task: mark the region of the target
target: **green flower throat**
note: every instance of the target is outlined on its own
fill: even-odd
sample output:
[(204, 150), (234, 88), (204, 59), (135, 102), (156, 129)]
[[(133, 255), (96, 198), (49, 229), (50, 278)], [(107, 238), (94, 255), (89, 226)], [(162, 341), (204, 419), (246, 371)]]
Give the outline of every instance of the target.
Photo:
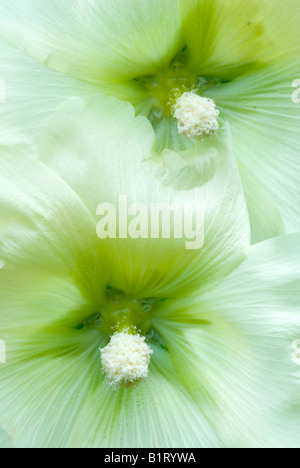
[(157, 151), (159, 152), (164, 148), (176, 150), (182, 149), (183, 150), (191, 146), (191, 143), (186, 136), (194, 136), (186, 134), (182, 135), (176, 130), (177, 120), (174, 114), (176, 105), (183, 94), (188, 93), (205, 98), (206, 92), (215, 87), (220, 86), (228, 81), (220, 78), (209, 76), (201, 76), (192, 70), (188, 65), (188, 51), (186, 47), (171, 61), (171, 63), (162, 69), (156, 75), (138, 77), (133, 80), (141, 89), (143, 93), (146, 97), (144, 101), (135, 106), (138, 113), (144, 115), (149, 119), (156, 133), (157, 139)]
[(139, 332), (146, 336), (148, 340), (162, 344), (162, 342), (157, 332), (153, 327), (152, 320), (152, 313), (167, 299), (163, 298), (156, 298), (136, 299), (127, 296), (122, 292), (107, 285), (105, 297), (105, 302), (100, 311), (88, 317), (74, 328), (81, 330), (90, 328), (99, 329), (100, 332), (106, 335), (108, 339), (114, 333), (122, 332), (124, 329), (129, 330), (133, 333)]

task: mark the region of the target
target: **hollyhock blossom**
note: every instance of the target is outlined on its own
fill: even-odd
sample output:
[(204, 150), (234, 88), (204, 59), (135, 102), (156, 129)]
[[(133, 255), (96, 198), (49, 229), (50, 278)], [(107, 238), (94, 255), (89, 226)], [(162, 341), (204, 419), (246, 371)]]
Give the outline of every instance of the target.
[[(7, 363), (0, 368), (0, 423), (16, 447), (299, 447), (299, 393), (300, 369), (293, 358), (294, 342), (300, 336), (299, 235), (293, 234), (266, 241), (250, 248), (250, 230), (247, 209), (232, 150), (230, 129), (226, 124), (209, 141), (197, 142), (199, 176), (194, 180), (195, 166), (182, 168), (180, 157), (175, 168), (166, 165), (173, 152), (165, 153), (164, 161), (154, 156), (155, 134), (147, 118), (134, 116), (132, 105), (99, 95), (86, 102), (78, 98), (71, 99), (61, 106), (51, 120), (42, 138), (38, 158), (25, 157), (33, 149), (25, 146), (2, 146), (0, 180), (1, 264), (0, 329), (7, 346)], [(146, 238), (146, 233), (135, 238), (99, 238), (96, 234), (99, 202), (117, 206), (121, 194), (128, 196), (128, 204), (138, 202), (137, 211), (156, 203), (201, 204), (204, 209), (204, 244), (201, 249), (187, 250), (183, 238)]]
[[(293, 88), (299, 80), (300, 60), (300, 0), (291, 0), (283, 6), (280, 0), (213, 0), (80, 0), (66, 1), (42, 0), (2, 0), (0, 4), (1, 64), (1, 79), (6, 81), (7, 104), (1, 106), (2, 122), (2, 139), (16, 143), (26, 135), (31, 140), (37, 138), (49, 116), (63, 98), (78, 95), (87, 97), (97, 90), (131, 102), (138, 113), (148, 117), (157, 134), (156, 148), (158, 152), (166, 148), (180, 153), (195, 150), (194, 133), (179, 119), (179, 132), (174, 107), (182, 93), (194, 92), (197, 96), (214, 101), (220, 121), (229, 121), (233, 135), (234, 152), (238, 162), (251, 220), (253, 242), (289, 232), (299, 231), (300, 223), (299, 187), (298, 178), (299, 170), (300, 106), (292, 96), (298, 91)], [(215, 121), (210, 128), (215, 132), (218, 126)]]

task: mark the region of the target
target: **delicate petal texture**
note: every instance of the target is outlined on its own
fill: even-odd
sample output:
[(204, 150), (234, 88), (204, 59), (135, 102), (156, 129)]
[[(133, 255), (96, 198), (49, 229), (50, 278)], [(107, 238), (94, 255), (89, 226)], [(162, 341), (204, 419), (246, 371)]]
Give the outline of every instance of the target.
[[(65, 447), (68, 437), (82, 407), (104, 378), (100, 372), (100, 360), (98, 348), (101, 344), (101, 334), (93, 332), (82, 337), (79, 331), (71, 330), (58, 323), (51, 332), (40, 331), (19, 339), (15, 339), (8, 344), (9, 352), (9, 361), (1, 370), (0, 383), (1, 406), (0, 415), (1, 421), (9, 431), (17, 448), (39, 448), (51, 447), (56, 448)], [(43, 292), (40, 292), (40, 300), (43, 300)]]
[(251, 240), (253, 244), (275, 237), (285, 234), (285, 226), (278, 208), (273, 198), (252, 174), (249, 170), (245, 169), (240, 162), (239, 166), (239, 170), (242, 180), (250, 218), (251, 228)]
[(0, 38), (0, 78), (5, 84), (5, 102), (0, 103), (0, 117), (1, 121), (0, 132), (0, 142), (16, 144), (19, 140), (33, 142), (38, 139), (50, 115), (61, 102), (66, 98), (79, 95), (84, 98), (97, 91), (97, 87), (52, 70), (46, 66), (39, 63)]
[(178, 0), (75, 0), (69, 1), (47, 0), (2, 0), (0, 7), (0, 32), (12, 42), (40, 61), (57, 70), (94, 83), (116, 81), (120, 81), (154, 73), (158, 68), (167, 64), (179, 50), (183, 42), (178, 4)]
[(222, 109), (222, 116), (230, 121), (233, 134), (235, 154), (240, 161), (271, 194), (280, 210), (282, 216), (289, 231), (300, 231), (300, 187), (299, 183), (300, 163), (299, 153), (300, 143), (300, 106), (292, 102), (292, 83), (296, 75), (299, 60), (292, 64), (284, 62), (251, 72), (220, 88), (213, 93), (214, 97)]
[(14, 448), (13, 447), (12, 441), (10, 437), (4, 429), (0, 426), (0, 447), (1, 449), (6, 448), (6, 449), (10, 448)]
[(225, 446), (242, 447), (299, 447), (300, 401), (300, 368), (293, 359), (294, 347), (293, 343), (300, 338), (300, 238), (299, 233), (267, 241), (254, 246), (248, 259), (230, 276), (215, 287), (202, 293), (197, 299), (189, 297), (181, 302), (165, 305), (165, 311), (160, 310), (156, 318), (155, 326), (164, 339), (177, 370), (186, 386), (205, 415), (213, 422), (218, 433)]
[(203, 448), (220, 447), (221, 445), (212, 427), (201, 413), (193, 400), (178, 378), (167, 352), (156, 346), (152, 359), (148, 379), (143, 383), (132, 389), (120, 389), (112, 391), (106, 382), (103, 382), (83, 409), (75, 425), (68, 444), (71, 447), (76, 448), (80, 447), (95, 448), (103, 447), (108, 448), (122, 447), (141, 448), (145, 447), (152, 448), (176, 448), (180, 447), (189, 448), (199, 447)]
[(238, 0), (180, 0), (183, 23), (183, 33), (188, 49), (190, 58), (189, 63), (191, 68), (195, 69), (200, 75), (217, 76), (223, 79), (232, 79), (254, 66), (296, 50), (299, 52), (300, 42), (299, 37), (300, 15), (300, 0), (291, 0), (283, 7), (282, 0), (253, 0), (242, 3)]
[[(205, 150), (198, 161), (198, 173), (186, 163), (178, 171), (171, 167), (163, 167), (161, 162), (147, 161), (151, 156), (154, 143), (154, 133), (148, 121), (144, 117), (135, 118), (133, 108), (128, 104), (99, 95), (91, 100), (88, 106), (76, 99), (63, 105), (51, 121), (47, 135), (43, 141), (41, 151), (42, 159), (67, 182), (85, 203), (97, 223), (101, 219), (96, 217), (97, 206), (102, 203), (111, 203), (118, 209), (120, 195), (127, 195), (129, 208), (133, 203), (143, 203), (150, 212), (152, 203), (165, 203), (169, 207), (176, 203), (203, 204), (205, 236), (204, 247), (199, 250), (185, 250), (186, 239), (117, 239), (106, 239), (109, 258), (114, 266), (110, 279), (114, 286), (133, 295), (142, 294), (146, 297), (169, 294), (200, 285), (218, 279), (234, 269), (247, 254), (249, 247), (249, 221), (236, 166), (232, 157), (231, 140), (227, 129), (212, 141), (207, 149), (207, 143), (199, 144), (199, 152), (203, 146)], [(173, 173), (178, 175), (175, 187), (170, 182)], [(161, 182), (157, 180), (157, 174), (163, 178)]]

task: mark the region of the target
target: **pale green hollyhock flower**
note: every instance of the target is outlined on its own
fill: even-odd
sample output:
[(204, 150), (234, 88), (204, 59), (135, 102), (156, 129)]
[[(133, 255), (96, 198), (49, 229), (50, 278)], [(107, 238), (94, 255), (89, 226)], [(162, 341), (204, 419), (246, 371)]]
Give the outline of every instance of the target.
[[(299, 394), (300, 368), (293, 360), (293, 343), (300, 336), (299, 235), (295, 234), (264, 242), (253, 247), (247, 259), (250, 243), (248, 214), (231, 147), (229, 129), (225, 125), (209, 144), (215, 151), (215, 164), (211, 165), (206, 142), (198, 143), (203, 164), (197, 186), (187, 191), (174, 187), (180, 179), (193, 177), (189, 173), (166, 168), (160, 160), (150, 159), (155, 142), (154, 130), (144, 117), (135, 118), (133, 108), (114, 99), (96, 95), (87, 105), (77, 97), (64, 104), (50, 122), (39, 151), (40, 160), (24, 157), (25, 148), (1, 147), (0, 195), (1, 249), (1, 271), (0, 321), (1, 337), (7, 344), (7, 364), (0, 367), (0, 423), (17, 447), (206, 447), (299, 446)], [(128, 204), (138, 201), (148, 206), (153, 202), (198, 202), (205, 207), (205, 243), (201, 250), (185, 250), (182, 239), (98, 239), (96, 235), (97, 205), (103, 202), (117, 203), (120, 194), (128, 194)], [(100, 349), (106, 347), (120, 314), (133, 326), (137, 326), (152, 351), (148, 378), (132, 387), (111, 387), (101, 369)]]
[(1, 78), (7, 82), (7, 103), (0, 108), (5, 126), (1, 128), (6, 142), (22, 140), (24, 131), (28, 138), (38, 138), (45, 123), (59, 102), (65, 97), (78, 95), (86, 97), (99, 90), (132, 103), (137, 112), (148, 117), (156, 131), (158, 152), (166, 147), (177, 152), (194, 149), (194, 141), (178, 133), (169, 102), (174, 104), (174, 89), (180, 92), (196, 89), (201, 96), (214, 99), (220, 114), (220, 121), (229, 121), (233, 135), (234, 153), (238, 160), (252, 225), (252, 242), (259, 241), (288, 232), (300, 231), (299, 182), (300, 106), (292, 102), (293, 84), (299, 78), (300, 62), (300, 0), (290, 0), (283, 5), (281, 0), (133, 0), (63, 0), (59, 2), (52, 0), (1, 0), (0, 5), (0, 33), (8, 42), (1, 42)]

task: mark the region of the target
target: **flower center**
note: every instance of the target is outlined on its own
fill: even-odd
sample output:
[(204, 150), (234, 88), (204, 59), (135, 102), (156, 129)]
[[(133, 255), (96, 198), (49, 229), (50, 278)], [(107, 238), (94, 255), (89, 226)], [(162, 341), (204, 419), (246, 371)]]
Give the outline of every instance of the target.
[(164, 70), (156, 76), (152, 77), (145, 77), (139, 80), (141, 85), (148, 90), (153, 100), (154, 106), (152, 110), (157, 118), (167, 117), (172, 117), (172, 107), (175, 103), (177, 98), (184, 93), (197, 88), (197, 76), (183, 65), (179, 63), (174, 63), (171, 67)]
[(129, 330), (125, 329), (124, 330), (113, 335), (108, 345), (101, 350), (102, 364), (108, 383), (113, 386), (122, 386), (129, 387), (145, 379), (148, 375), (150, 358), (153, 351), (145, 342), (145, 337), (143, 337), (137, 333), (132, 335)]
[(153, 327), (152, 321), (153, 317), (152, 313), (166, 298), (157, 298), (135, 299), (127, 296), (122, 292), (107, 285), (106, 292), (106, 297), (102, 308), (95, 314), (89, 316), (74, 328), (81, 332), (96, 329), (109, 338), (109, 343), (105, 347), (101, 349), (102, 366), (108, 382), (113, 386), (122, 386), (129, 387), (139, 382), (147, 377), (150, 357), (153, 352), (148, 343), (155, 347), (159, 347), (167, 351), (165, 344), (159, 334)]
[[(172, 125), (172, 121), (177, 129), (179, 138), (185, 137), (197, 139), (202, 139), (205, 137), (209, 137), (219, 129), (218, 117), (220, 113), (217, 109), (214, 101), (205, 97), (205, 92), (210, 88), (218, 86), (224, 82), (220, 78), (199, 76), (192, 71), (187, 65), (187, 51), (183, 51), (173, 60), (171, 64), (155, 76), (141, 77), (135, 80), (147, 93), (149, 97), (145, 102), (145, 107), (137, 111), (147, 115), (157, 134), (161, 137), (161, 129), (160, 124), (164, 119)], [(166, 146), (171, 138), (166, 135)], [(187, 145), (191, 144), (186, 142)]]
[(176, 101), (172, 108), (173, 116), (178, 120), (178, 133), (186, 136), (190, 138), (200, 139), (205, 137), (212, 136), (219, 128), (218, 118), (220, 113), (216, 108), (215, 103), (212, 99), (205, 98), (197, 95), (194, 91), (183, 93)]
[(108, 382), (113, 386), (122, 386), (129, 387), (143, 380), (147, 377), (152, 349), (146, 344), (145, 339), (140, 333), (145, 333), (151, 325), (150, 313), (155, 302), (155, 299), (141, 300), (133, 299), (126, 297), (123, 293), (108, 286), (107, 291), (107, 303), (105, 308), (102, 313), (102, 330), (112, 336), (107, 346), (101, 350), (102, 365)]
[(155, 304), (155, 299), (150, 299), (140, 300), (128, 297), (121, 292), (108, 286), (106, 292), (106, 303), (101, 313), (101, 328), (102, 332), (110, 336), (116, 332), (121, 332), (125, 329), (131, 332), (136, 333), (137, 330), (143, 333), (151, 327), (151, 311)]

